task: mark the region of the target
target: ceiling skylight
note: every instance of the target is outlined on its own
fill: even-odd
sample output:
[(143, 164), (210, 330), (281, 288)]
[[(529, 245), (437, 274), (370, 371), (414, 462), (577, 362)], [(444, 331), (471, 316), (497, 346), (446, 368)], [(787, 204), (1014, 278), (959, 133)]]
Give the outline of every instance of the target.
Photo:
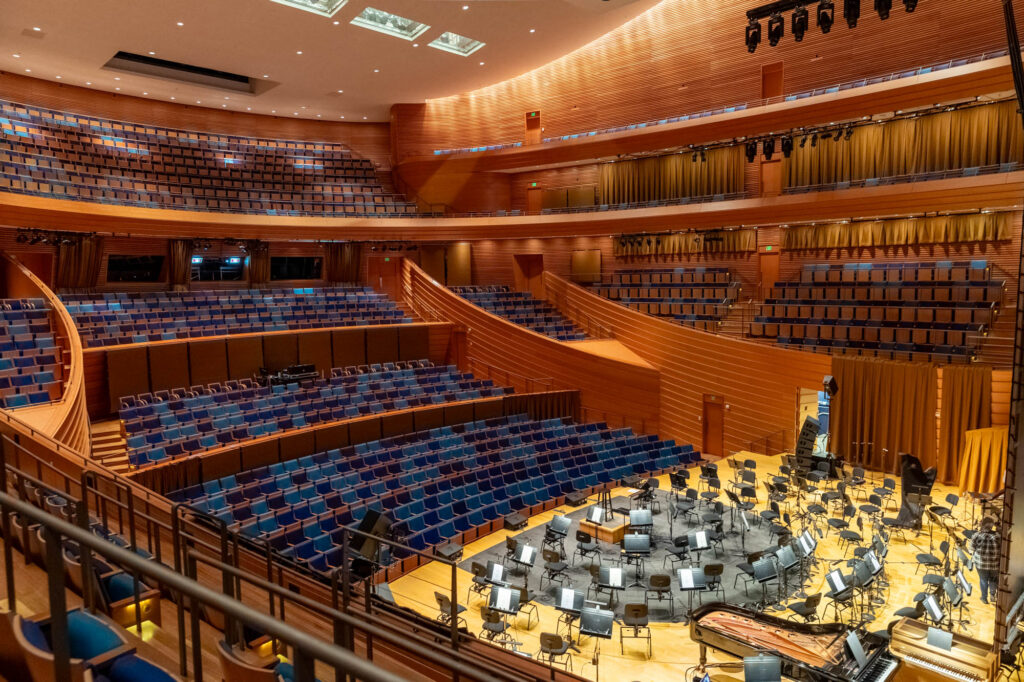
[(413, 40), (429, 29), (428, 25), (381, 10), (370, 7), (366, 7), (362, 12), (351, 21), (352, 24), (408, 40)]
[(446, 32), (428, 44), (432, 47), (462, 56), (468, 56), (483, 47), (486, 43), (450, 32)]
[(347, 4), (348, 0), (271, 0), (274, 2), (327, 17), (331, 17), (340, 9)]

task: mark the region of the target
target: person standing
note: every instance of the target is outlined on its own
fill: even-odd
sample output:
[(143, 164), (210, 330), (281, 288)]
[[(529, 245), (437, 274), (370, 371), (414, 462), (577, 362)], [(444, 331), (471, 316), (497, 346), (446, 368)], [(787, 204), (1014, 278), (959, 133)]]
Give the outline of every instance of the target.
[(970, 540), (970, 547), (973, 561), (978, 572), (982, 603), (989, 604), (989, 593), (994, 604), (996, 599), (1000, 561), (1001, 539), (996, 529), (995, 519), (991, 516), (985, 516), (982, 520), (980, 528)]

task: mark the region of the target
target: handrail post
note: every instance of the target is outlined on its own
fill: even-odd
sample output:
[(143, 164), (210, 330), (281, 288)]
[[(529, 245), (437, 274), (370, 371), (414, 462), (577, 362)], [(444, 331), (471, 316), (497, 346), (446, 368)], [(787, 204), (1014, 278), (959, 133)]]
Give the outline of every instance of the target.
[(61, 536), (58, 532), (48, 527), (44, 527), (42, 532), (45, 543), (48, 592), (50, 612), (50, 630), (54, 661), (54, 675), (56, 680), (70, 680), (70, 646), (68, 635), (67, 610)]
[[(189, 598), (190, 623), (194, 677), (197, 681), (203, 679), (202, 666), (201, 632), (200, 617), (200, 603), (195, 596)], [(193, 580), (197, 580), (197, 562), (190, 554), (185, 557), (187, 577)], [(227, 612), (223, 612), (225, 627), (224, 635), (227, 642), (230, 646), (234, 646), (234, 638), (227, 625), (230, 621)]]
[[(174, 572), (184, 574), (182, 563), (183, 553), (179, 513), (181, 505), (173, 504), (171, 510), (171, 532)], [(179, 661), (182, 678), (188, 678), (188, 667), (186, 643), (186, 632), (184, 608), (177, 608), (177, 616)], [(177, 603), (184, 606), (184, 594), (178, 593)]]
[[(83, 603), (90, 612), (95, 610), (95, 602), (93, 593), (92, 568), (92, 552), (90, 548), (83, 546), (79, 546), (79, 558), (82, 575)], [(89, 530), (88, 493), (87, 483), (90, 472), (84, 471), (82, 475), (81, 490), (82, 494), (76, 510), (77, 523), (84, 530)]]
[(451, 642), (453, 650), (458, 649), (458, 633), (457, 584), (458, 577), (457, 574), (457, 565), (453, 562), (451, 568), (451, 588), (450, 611), (451, 621), (450, 625), (451, 635)]

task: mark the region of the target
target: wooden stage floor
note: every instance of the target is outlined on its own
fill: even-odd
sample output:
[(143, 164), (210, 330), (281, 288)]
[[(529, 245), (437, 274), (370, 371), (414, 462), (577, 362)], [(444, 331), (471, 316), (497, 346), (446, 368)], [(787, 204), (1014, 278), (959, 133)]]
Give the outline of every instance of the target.
[[(653, 657), (646, 659), (646, 642), (627, 639), (624, 654), (620, 652), (617, 625), (610, 641), (602, 641), (600, 651), (600, 678), (606, 680), (662, 681), (668, 679), (684, 680), (683, 674), (699, 662), (699, 645), (690, 639), (689, 626), (681, 623), (652, 623)], [(891, 538), (886, 571), (890, 585), (886, 604), (879, 607), (875, 621), (867, 627), (872, 630), (884, 629), (893, 618), (893, 613), (900, 608), (913, 605), (913, 597), (923, 590), (922, 579), (925, 570), (917, 572), (916, 554), (929, 551), (928, 533), (917, 536), (911, 530), (904, 541), (895, 536)], [(439, 613), (433, 593), (450, 591), (450, 568), (434, 561), (389, 584), (397, 603), (433, 617)], [(522, 643), (521, 651), (534, 656), (539, 649), (539, 635), (543, 632), (555, 632), (559, 613), (551, 606), (538, 603), (539, 622), (533, 617), (528, 630), (526, 615), (510, 621), (514, 639)], [(974, 586), (972, 596), (966, 599), (972, 623), (959, 631), (976, 638), (991, 642), (994, 632), (995, 606), (981, 604), (976, 575), (973, 571), (967, 578)], [(464, 614), (470, 632), (477, 634), (481, 629), (481, 607), (485, 598), (474, 594), (469, 602), (465, 601), (472, 574), (460, 569), (458, 600), (468, 608)], [(573, 654), (573, 671), (591, 679), (598, 679), (597, 670), (589, 663), (593, 655), (594, 639), (585, 639), (579, 654)], [(503, 530), (484, 537), (464, 547), (464, 560), (504, 542), (506, 537), (519, 533)], [(739, 452), (735, 458), (756, 460), (759, 481), (764, 480), (766, 472), (777, 472), (781, 458)], [(837, 544), (838, 535), (832, 531), (819, 543), (818, 557), (844, 556)], [(528, 529), (545, 524), (554, 516), (575, 510), (564, 506), (529, 518)], [(805, 588), (808, 594), (826, 591), (825, 571), (819, 569)], [(963, 500), (953, 516), (970, 528), (969, 505)], [(956, 489), (936, 483), (932, 495), (937, 504)], [(867, 490), (882, 485), (883, 475), (868, 473)], [(718, 462), (724, 487), (732, 472), (725, 460)], [(710, 662), (736, 661), (710, 649), (707, 656)], [(758, 491), (758, 511), (767, 508), (763, 484)], [(667, 475), (660, 478), (661, 491), (671, 490)], [(681, 611), (687, 604), (676, 590), (676, 607)], [(534, 589), (542, 569), (534, 567), (531, 584)], [(945, 536), (945, 531), (936, 530), (934, 538), (935, 547)], [(628, 494), (624, 488), (612, 490), (612, 497)], [(870, 538), (870, 526), (865, 523), (865, 537)], [(697, 471), (692, 471), (691, 482), (697, 483)], [(821, 615), (828, 600), (823, 599), (819, 611)], [(897, 482), (896, 503), (899, 499), (899, 478)], [(736, 562), (737, 557), (722, 558)], [(866, 503), (857, 499), (855, 505)]]

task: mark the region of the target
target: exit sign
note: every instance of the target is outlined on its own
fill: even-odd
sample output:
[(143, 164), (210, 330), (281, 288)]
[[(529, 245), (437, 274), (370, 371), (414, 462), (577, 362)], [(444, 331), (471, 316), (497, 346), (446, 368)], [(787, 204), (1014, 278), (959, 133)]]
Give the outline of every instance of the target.
[(538, 185), (538, 183), (536, 182), (531, 182), (530, 185), (532, 187), (537, 187)]
[(772, 251), (773, 247), (770, 245), (765, 247), (766, 251)]
[(385, 257), (384, 260), (384, 262), (390, 262), (390, 257)]

